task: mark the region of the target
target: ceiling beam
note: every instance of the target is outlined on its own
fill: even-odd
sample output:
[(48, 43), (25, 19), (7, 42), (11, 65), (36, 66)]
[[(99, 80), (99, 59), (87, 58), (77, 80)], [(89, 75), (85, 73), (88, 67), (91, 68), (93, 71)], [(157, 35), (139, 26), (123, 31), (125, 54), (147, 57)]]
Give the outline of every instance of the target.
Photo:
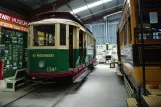
[(69, 4), (66, 4), (66, 5), (70, 10), (71, 11), (73, 12), (76, 17), (76, 18), (80, 18), (80, 17), (76, 12), (75, 14), (72, 8)]
[(58, 0), (52, 3), (41, 6), (41, 7), (30, 12), (29, 12), (28, 16), (28, 20), (31, 21), (36, 20), (36, 15), (40, 13), (51, 11), (57, 11), (55, 10), (66, 4), (72, 1), (73, 0)]
[[(23, 5), (18, 2), (16, 1), (18, 0), (16, 0), (13, 2), (10, 1), (12, 0), (1, 0), (0, 2), (0, 6), (7, 8), (18, 13), (23, 14), (21, 15), (26, 15), (27, 14), (27, 10), (30, 10), (28, 9), (32, 10), (31, 9), (26, 6)], [(24, 8), (25, 7), (27, 8)]]
[(87, 0), (84, 0), (86, 4), (86, 7), (87, 5), (89, 12), (90, 10), (90, 14), (92, 15), (93, 18), (93, 12), (92, 11), (88, 6)]
[(101, 19), (105, 16), (109, 15), (113, 13), (118, 12), (122, 10), (122, 8), (120, 8), (110, 11), (104, 12), (104, 13), (100, 15), (95, 17), (92, 19), (91, 18), (89, 19), (82, 20), (83, 23), (86, 24), (91, 22), (94, 21)]
[[(121, 7), (122, 9), (123, 4), (122, 4), (108, 8), (104, 10), (99, 11), (94, 13), (93, 15), (99, 14), (104, 12), (108, 12), (114, 9), (116, 10), (116, 8), (119, 9), (116, 7)], [(88, 19), (86, 18), (92, 15), (87, 15), (80, 18), (81, 19), (86, 19), (84, 18)]]

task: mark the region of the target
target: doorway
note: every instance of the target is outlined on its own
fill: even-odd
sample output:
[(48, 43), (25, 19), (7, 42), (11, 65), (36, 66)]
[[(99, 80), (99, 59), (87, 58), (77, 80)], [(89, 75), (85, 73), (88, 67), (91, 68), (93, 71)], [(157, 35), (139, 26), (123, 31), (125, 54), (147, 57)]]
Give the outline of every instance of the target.
[(80, 63), (82, 63), (82, 60), (84, 55), (82, 54), (84, 54), (83, 47), (83, 35), (84, 33), (81, 29), (79, 32), (79, 53), (80, 59)]
[(71, 25), (69, 25), (69, 68), (73, 68), (73, 26)]

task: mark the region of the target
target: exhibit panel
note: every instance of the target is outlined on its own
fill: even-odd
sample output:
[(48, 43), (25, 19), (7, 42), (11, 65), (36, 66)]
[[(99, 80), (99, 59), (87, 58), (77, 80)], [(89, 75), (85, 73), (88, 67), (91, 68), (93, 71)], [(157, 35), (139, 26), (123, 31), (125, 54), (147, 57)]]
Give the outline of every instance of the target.
[(3, 64), (3, 68), (1, 72), (1, 79), (12, 76), (15, 74), (15, 71), (24, 68), (26, 68), (25, 48), (27, 47), (27, 42), (28, 22), (20, 19), (16, 17), (9, 15), (0, 11), (0, 48), (1, 46), (0, 53), (0, 59), (2, 63), (0, 64)]

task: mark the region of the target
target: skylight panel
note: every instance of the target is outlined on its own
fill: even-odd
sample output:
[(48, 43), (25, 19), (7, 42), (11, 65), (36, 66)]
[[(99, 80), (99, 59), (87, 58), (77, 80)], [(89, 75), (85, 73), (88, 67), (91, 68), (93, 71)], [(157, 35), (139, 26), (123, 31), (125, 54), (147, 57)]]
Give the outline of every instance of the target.
[(89, 4), (88, 7), (91, 8), (104, 3), (103, 2), (102, 0), (94, 3)]
[(103, 0), (104, 4), (105, 3), (113, 0)]
[(72, 11), (75, 13), (77, 13), (84, 10), (88, 9), (88, 7), (87, 6), (83, 6), (83, 7), (78, 8)]
[(113, 0), (99, 0), (99, 1), (89, 4), (88, 4), (85, 6), (79, 7), (81, 8), (74, 9), (74, 10), (70, 12), (72, 14), (80, 12), (88, 9), (88, 8), (92, 8), (102, 4), (105, 3), (112, 1)]

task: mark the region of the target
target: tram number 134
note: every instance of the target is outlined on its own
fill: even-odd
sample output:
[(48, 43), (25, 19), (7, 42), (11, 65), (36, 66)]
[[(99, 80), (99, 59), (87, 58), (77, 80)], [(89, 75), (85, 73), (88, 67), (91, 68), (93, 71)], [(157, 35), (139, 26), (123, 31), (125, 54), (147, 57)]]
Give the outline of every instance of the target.
[(53, 72), (57, 70), (56, 67), (47, 67), (47, 72)]

